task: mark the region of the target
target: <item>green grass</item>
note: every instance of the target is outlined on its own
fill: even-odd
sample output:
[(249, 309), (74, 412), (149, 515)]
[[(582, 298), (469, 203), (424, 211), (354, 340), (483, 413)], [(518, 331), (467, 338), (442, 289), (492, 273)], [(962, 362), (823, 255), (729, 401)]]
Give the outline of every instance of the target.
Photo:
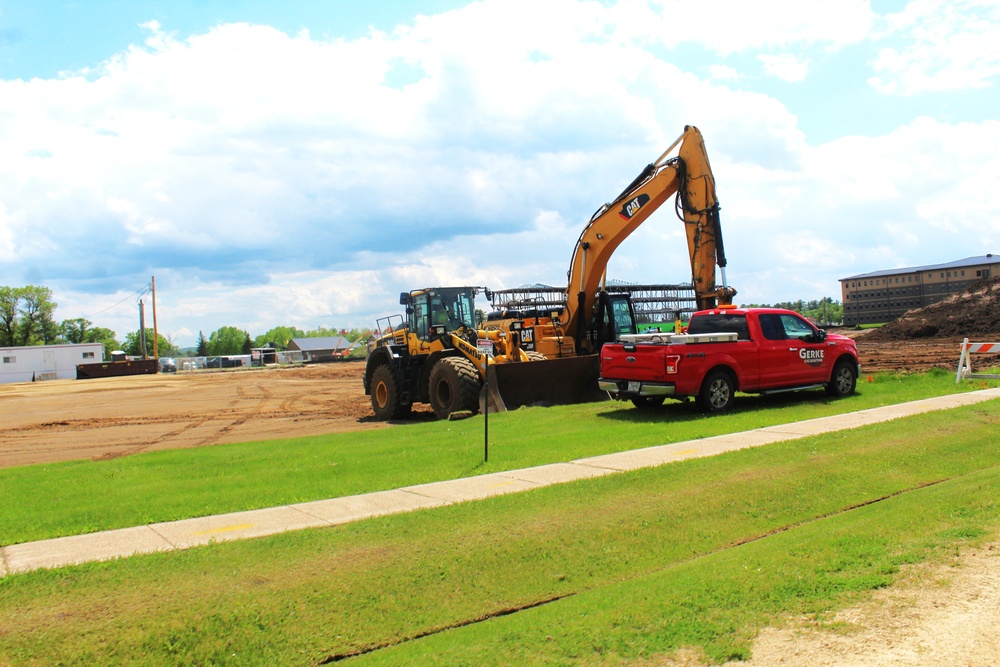
[(867, 427), (439, 509), (190, 550), (0, 578), (0, 664), (315, 664), (330, 657), (368, 651), (346, 664), (537, 665), (621, 665), (656, 659), (684, 646), (701, 647), (712, 661), (747, 656), (755, 630), (792, 614), (822, 615), (873, 589), (891, 584), (901, 567), (995, 534), (1000, 524), (1000, 463), (995, 436), (1000, 420), (1000, 401), (928, 414)]
[(820, 390), (767, 397), (737, 396), (737, 411), (724, 417), (706, 417), (692, 405), (673, 403), (653, 411), (634, 409), (629, 403), (606, 403), (526, 409), (489, 417), (490, 461), (483, 464), (483, 416), (456, 422), (415, 423), (379, 430), (151, 453), (106, 461), (83, 461), (0, 469), (0, 546), (48, 538), (390, 489), (409, 485), (570, 460), (583, 457), (734, 432), (980, 388), (975, 382), (956, 385), (947, 370), (917, 375), (880, 374), (870, 383), (862, 378), (857, 396), (831, 401)]

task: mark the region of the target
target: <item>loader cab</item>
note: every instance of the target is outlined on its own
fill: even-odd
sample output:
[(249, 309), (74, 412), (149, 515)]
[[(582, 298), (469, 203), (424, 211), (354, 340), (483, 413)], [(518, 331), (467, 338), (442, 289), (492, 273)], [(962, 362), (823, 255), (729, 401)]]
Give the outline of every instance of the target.
[(400, 304), (405, 306), (410, 331), (415, 333), (419, 339), (426, 341), (433, 337), (432, 326), (443, 324), (448, 332), (454, 331), (463, 327), (475, 329), (475, 313), (474, 300), (476, 289), (471, 287), (439, 288), (422, 289), (400, 295)]

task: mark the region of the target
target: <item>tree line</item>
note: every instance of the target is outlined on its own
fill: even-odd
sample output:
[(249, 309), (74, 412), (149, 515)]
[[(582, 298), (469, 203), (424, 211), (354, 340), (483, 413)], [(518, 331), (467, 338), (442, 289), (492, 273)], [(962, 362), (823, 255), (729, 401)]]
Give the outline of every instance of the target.
[(279, 350), (287, 350), (290, 342), (294, 338), (335, 337), (341, 336), (352, 343), (369, 336), (370, 330), (355, 329), (347, 330), (328, 329), (323, 327), (311, 330), (304, 330), (288, 326), (279, 326), (252, 338), (248, 332), (232, 326), (225, 326), (213, 332), (206, 338), (203, 332), (200, 332), (195, 350), (191, 352), (191, 356), (221, 356), (243, 354), (249, 354), (252, 348), (274, 347)]
[[(98, 326), (86, 318), (75, 318), (56, 322), (55, 311), (58, 305), (52, 298), (51, 288), (30, 285), (22, 287), (0, 286), (0, 347), (13, 347), (75, 343), (102, 343), (106, 360), (112, 351), (120, 350), (131, 356), (143, 355), (141, 332), (137, 329), (119, 340), (115, 331)], [(223, 326), (206, 337), (200, 331), (196, 349), (187, 351), (188, 356), (218, 356), (248, 354), (252, 348), (271, 345), (284, 351), (292, 338), (343, 336), (352, 343), (370, 334), (367, 330), (335, 330), (322, 327), (308, 331), (286, 326), (277, 326), (253, 339), (248, 332), (233, 326)], [(181, 351), (172, 339), (156, 334), (156, 351), (160, 357), (182, 356)], [(145, 332), (146, 354), (152, 357), (154, 333), (150, 327)]]
[(794, 311), (817, 322), (822, 326), (843, 323), (843, 307), (840, 301), (835, 301), (831, 298), (825, 297), (819, 300), (806, 301), (802, 300), (781, 302), (773, 304), (750, 304), (749, 307), (769, 307), (782, 308)]

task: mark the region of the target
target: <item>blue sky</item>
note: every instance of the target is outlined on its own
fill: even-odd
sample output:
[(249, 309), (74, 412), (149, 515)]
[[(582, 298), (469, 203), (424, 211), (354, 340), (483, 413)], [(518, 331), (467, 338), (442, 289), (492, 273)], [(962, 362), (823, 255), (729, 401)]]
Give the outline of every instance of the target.
[[(527, 0), (349, 2), (0, 0), (0, 285), (42, 284), (54, 289), (58, 320), (84, 316), (123, 335), (137, 327), (133, 294), (156, 275), (159, 328), (182, 346), (226, 324), (260, 334), (277, 325), (354, 328), (397, 310), (398, 292), (431, 284), (477, 284), (499, 289), (530, 283), (563, 284), (573, 245), (585, 221), (692, 123), (701, 129), (715, 170), (729, 262), (727, 276), (744, 303), (839, 296), (838, 278), (885, 268), (929, 264), (1000, 251), (1000, 120), (1000, 49), (1000, 3), (996, 0), (915, 0), (611, 1)], [(683, 282), (690, 278), (681, 225), (665, 206), (617, 250), (608, 277), (635, 282)]]

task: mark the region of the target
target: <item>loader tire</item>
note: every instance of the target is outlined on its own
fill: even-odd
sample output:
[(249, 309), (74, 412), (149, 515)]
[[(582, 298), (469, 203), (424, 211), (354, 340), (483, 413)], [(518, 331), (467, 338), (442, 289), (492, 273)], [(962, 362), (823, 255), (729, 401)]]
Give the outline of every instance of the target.
[(429, 386), (430, 403), (437, 419), (447, 419), (453, 412), (468, 411), (475, 415), (479, 409), (479, 401), (480, 383), (477, 371), (472, 362), (462, 357), (446, 357), (436, 363), (430, 373)]
[(400, 397), (401, 393), (396, 375), (388, 365), (380, 365), (373, 371), (371, 382), (371, 397), (372, 409), (377, 420), (385, 421), (405, 418), (410, 412), (411, 406), (401, 402)]

